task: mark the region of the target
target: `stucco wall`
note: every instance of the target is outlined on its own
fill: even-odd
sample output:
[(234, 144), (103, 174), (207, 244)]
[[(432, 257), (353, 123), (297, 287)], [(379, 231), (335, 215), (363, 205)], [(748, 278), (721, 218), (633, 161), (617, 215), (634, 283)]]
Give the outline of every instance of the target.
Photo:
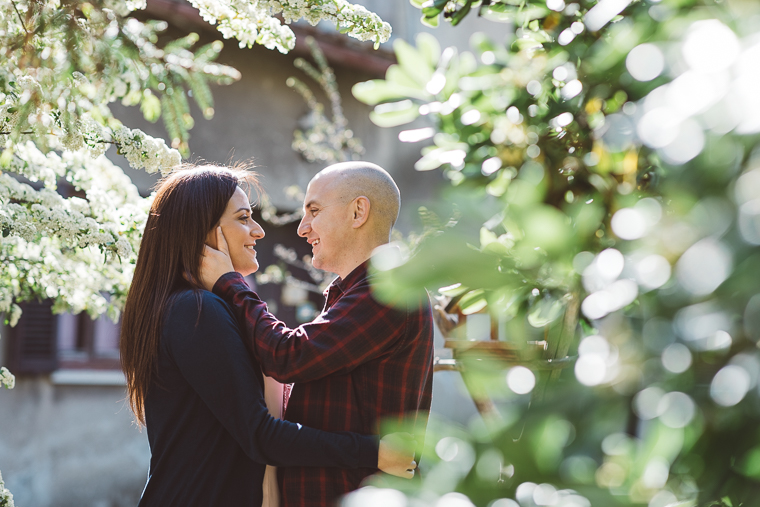
[(123, 402), (125, 390), (123, 386), (76, 386), (54, 385), (48, 377), (19, 379), (14, 390), (0, 392), (0, 470), (19, 507), (118, 507), (136, 505), (147, 476), (147, 466), (150, 455), (145, 431), (139, 432), (132, 423), (131, 413)]

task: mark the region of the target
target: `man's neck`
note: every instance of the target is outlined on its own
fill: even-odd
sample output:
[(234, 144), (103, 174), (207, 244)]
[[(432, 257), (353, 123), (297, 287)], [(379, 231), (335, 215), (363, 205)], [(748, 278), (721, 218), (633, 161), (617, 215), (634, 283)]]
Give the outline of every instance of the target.
[(342, 280), (346, 279), (346, 277), (358, 267), (369, 259), (369, 255), (365, 259), (355, 262), (349, 265), (342, 269), (340, 273), (336, 273), (340, 278)]
[(345, 279), (352, 271), (362, 264), (369, 260), (376, 248), (388, 243), (390, 241), (384, 241), (382, 242), (378, 242), (362, 250), (357, 251), (357, 255), (349, 262), (347, 262), (345, 266), (340, 269), (340, 272), (336, 273), (341, 279)]

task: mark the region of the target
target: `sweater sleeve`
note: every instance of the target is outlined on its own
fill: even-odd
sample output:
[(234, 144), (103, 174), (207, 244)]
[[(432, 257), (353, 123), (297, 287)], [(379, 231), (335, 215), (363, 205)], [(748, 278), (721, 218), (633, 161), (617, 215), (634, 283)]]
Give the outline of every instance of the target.
[(278, 466), (353, 467), (377, 468), (378, 437), (346, 432), (335, 433), (322, 431), (272, 417), (268, 414), (264, 400), (261, 373), (244, 346), (233, 314), (223, 301), (209, 292), (202, 290), (199, 309), (197, 296), (189, 291), (179, 296), (170, 309), (164, 327), (163, 344), (183, 376), (214, 415), (239, 444), (247, 455), (256, 462)]

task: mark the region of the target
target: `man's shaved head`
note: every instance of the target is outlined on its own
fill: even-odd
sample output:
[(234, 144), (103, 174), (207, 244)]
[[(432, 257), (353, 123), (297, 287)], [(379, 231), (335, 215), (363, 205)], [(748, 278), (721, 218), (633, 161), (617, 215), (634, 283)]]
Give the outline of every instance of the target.
[(395, 182), (388, 172), (379, 166), (368, 162), (357, 161), (339, 163), (326, 167), (315, 176), (312, 181), (322, 180), (330, 186), (343, 199), (350, 201), (360, 196), (366, 196), (370, 202), (370, 216), (373, 218), (378, 235), (388, 236), (398, 217), (400, 206), (400, 192)]

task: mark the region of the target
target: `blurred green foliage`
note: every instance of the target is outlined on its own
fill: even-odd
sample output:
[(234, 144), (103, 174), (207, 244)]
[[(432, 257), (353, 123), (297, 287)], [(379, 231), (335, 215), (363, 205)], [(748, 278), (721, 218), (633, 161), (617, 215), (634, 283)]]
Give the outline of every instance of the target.
[(462, 313), (488, 312), (502, 337), (519, 347), (529, 340), (548, 340), (547, 359), (569, 357), (575, 361), (558, 376), (534, 363), (526, 363), (537, 380), (531, 396), (509, 382), (514, 367), (486, 362), (461, 366), (467, 384), (496, 402), (496, 412), (463, 428), (446, 421), (431, 420), (420, 483), (377, 482), (405, 493), (398, 497), (384, 489), (363, 490), (345, 499), (344, 505), (365, 505), (369, 497), (384, 498), (383, 505), (524, 507), (538, 505), (577, 506), (760, 505), (760, 352), (760, 103), (756, 93), (760, 70), (760, 5), (751, 1), (665, 0), (660, 1), (412, 0), (430, 26), (478, 14), (514, 28), (503, 43), (472, 35), (473, 54), (440, 47), (434, 37), (421, 33), (413, 46), (399, 39), (394, 45), (398, 61), (383, 79), (356, 84), (353, 94), (374, 108), (370, 119), (383, 128), (414, 123), (398, 136), (403, 142), (425, 142), (416, 170), (441, 170), (450, 183), (422, 212), (426, 230), (411, 246), (408, 260), (379, 262), (377, 293), (391, 301), (421, 288), (447, 287), (446, 295), (459, 297)]

